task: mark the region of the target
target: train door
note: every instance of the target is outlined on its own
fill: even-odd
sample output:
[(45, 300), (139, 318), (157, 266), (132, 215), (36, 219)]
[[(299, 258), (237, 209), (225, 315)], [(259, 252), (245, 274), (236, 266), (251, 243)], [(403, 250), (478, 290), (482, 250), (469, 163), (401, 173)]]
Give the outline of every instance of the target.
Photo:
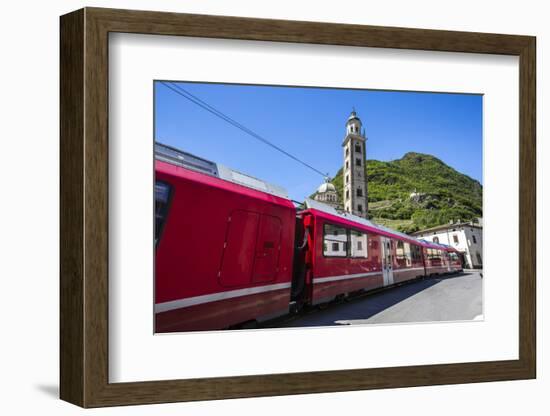
[(275, 280), (278, 274), (282, 227), (281, 221), (278, 217), (242, 210), (235, 210), (228, 219), (228, 226), (221, 266), (218, 274), (220, 285), (225, 286), (244, 286), (253, 283), (267, 282)]
[(253, 282), (268, 282), (274, 280), (277, 276), (279, 264), (280, 247), (282, 226), (281, 221), (278, 217), (267, 215), (262, 215), (258, 232), (256, 247), (256, 253), (254, 265)]
[(384, 286), (392, 285), (394, 283), (393, 276), (393, 256), (391, 244), (391, 240), (385, 237), (381, 237), (382, 253), (382, 266), (383, 278)]
[(260, 222), (260, 213), (252, 212), (241, 210), (234, 210), (228, 219), (222, 262), (218, 274), (220, 285), (228, 287), (249, 285), (254, 268), (254, 261), (256, 250), (258, 226)]

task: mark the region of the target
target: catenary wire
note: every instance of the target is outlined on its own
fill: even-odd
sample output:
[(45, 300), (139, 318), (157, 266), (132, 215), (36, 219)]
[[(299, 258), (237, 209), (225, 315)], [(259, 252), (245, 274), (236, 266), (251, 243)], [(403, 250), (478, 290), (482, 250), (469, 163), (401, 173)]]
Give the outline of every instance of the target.
[(326, 178), (328, 177), (328, 174), (322, 172), (276, 145), (263, 137), (225, 114), (189, 92), (177, 84), (172, 82), (161, 81), (159, 82), (172, 91), (207, 111), (237, 128), (265, 144), (280, 152), (290, 158)]

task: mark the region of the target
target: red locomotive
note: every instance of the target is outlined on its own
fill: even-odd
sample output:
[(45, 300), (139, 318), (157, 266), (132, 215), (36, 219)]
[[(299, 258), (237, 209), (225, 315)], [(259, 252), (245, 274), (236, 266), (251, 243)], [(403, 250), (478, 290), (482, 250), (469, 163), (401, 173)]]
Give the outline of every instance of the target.
[(300, 310), (304, 306), (322, 303), (357, 292), (389, 286), (419, 277), (462, 271), (462, 266), (455, 249), (417, 239), (349, 214), (342, 214), (324, 204), (308, 199), (303, 210), (298, 211), (283, 189), (171, 147), (157, 144), (155, 158), (155, 244), (156, 248), (155, 271), (155, 332), (165, 332), (222, 329), (260, 322)]

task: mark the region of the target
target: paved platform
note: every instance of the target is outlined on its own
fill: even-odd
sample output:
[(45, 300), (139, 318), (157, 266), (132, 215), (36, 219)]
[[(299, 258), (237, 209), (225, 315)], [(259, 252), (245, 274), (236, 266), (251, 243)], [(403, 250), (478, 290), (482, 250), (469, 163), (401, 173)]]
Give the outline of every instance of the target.
[(314, 310), (304, 315), (270, 325), (270, 327), (300, 327), (369, 324), (381, 324), (465, 320), (482, 319), (482, 296), (483, 284), (482, 271), (474, 270), (455, 275), (428, 278), (368, 295), (349, 301), (331, 305), (322, 310)]

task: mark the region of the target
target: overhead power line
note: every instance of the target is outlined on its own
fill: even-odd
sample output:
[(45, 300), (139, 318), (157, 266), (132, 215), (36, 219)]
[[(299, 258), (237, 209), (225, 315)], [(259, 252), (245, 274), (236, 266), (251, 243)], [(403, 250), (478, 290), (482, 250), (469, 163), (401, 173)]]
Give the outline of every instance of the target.
[(160, 83), (174, 92), (179, 95), (225, 121), (256, 139), (278, 151), (297, 162), (319, 174), (325, 178), (328, 177), (328, 173), (324, 173), (276, 145), (272, 143), (264, 137), (243, 125), (207, 103), (198, 97), (189, 92), (174, 82), (160, 81)]

